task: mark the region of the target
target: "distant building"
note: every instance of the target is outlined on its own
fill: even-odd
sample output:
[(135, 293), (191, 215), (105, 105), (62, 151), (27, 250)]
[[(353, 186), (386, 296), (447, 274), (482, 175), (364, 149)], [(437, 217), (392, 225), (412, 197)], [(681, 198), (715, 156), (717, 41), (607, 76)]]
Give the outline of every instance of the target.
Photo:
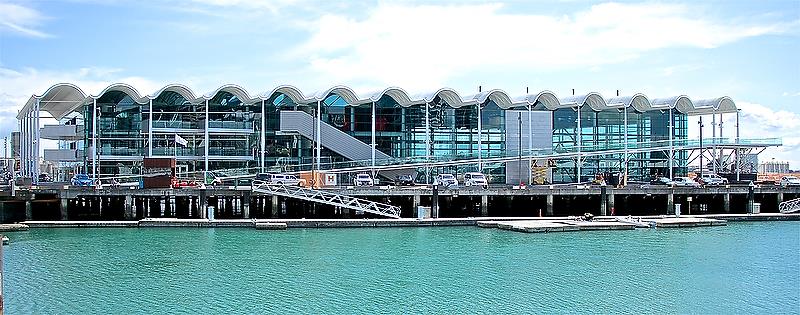
[(742, 157), (741, 171), (745, 173), (755, 173), (760, 172), (758, 166), (759, 168), (758, 155), (756, 154), (743, 154)]
[(790, 173), (789, 162), (785, 161), (768, 161), (760, 164), (759, 163), (758, 170), (759, 173)]

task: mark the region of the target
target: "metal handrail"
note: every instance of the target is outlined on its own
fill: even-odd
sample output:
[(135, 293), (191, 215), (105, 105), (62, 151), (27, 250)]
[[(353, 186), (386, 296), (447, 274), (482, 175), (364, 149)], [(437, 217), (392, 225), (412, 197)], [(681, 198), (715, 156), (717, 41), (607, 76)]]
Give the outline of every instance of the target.
[(399, 219), (401, 211), (399, 207), (395, 206), (350, 196), (337, 194), (320, 190), (276, 184), (261, 183), (255, 184), (251, 187), (253, 192), (276, 195), (336, 206), (380, 215), (393, 218)]

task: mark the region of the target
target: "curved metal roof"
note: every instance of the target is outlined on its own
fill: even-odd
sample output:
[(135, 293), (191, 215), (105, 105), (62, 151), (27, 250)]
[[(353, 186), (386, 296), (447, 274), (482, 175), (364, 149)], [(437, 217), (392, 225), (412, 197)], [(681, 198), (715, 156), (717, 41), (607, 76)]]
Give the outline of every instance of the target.
[(635, 94), (630, 96), (623, 96), (613, 97), (607, 100), (607, 104), (612, 107), (621, 106), (626, 108), (632, 106), (636, 110), (640, 112), (648, 111), (653, 109), (652, 105), (649, 99), (644, 94), (640, 93)]
[(357, 106), (374, 102), (385, 96), (389, 96), (401, 106), (407, 107), (431, 102), (438, 97), (453, 108), (481, 104), (491, 101), (503, 109), (530, 106), (537, 110), (555, 110), (561, 108), (574, 108), (586, 105), (596, 111), (632, 107), (639, 112), (673, 108), (688, 115), (699, 115), (717, 113), (732, 113), (737, 111), (736, 105), (730, 97), (725, 96), (693, 102), (687, 95), (651, 99), (640, 93), (628, 96), (613, 97), (606, 99), (596, 92), (559, 98), (552, 92), (545, 90), (536, 93), (512, 97), (500, 88), (462, 97), (456, 90), (449, 88), (441, 88), (432, 92), (414, 94), (410, 94), (402, 88), (390, 87), (383, 90), (361, 95), (348, 86), (338, 85), (308, 96), (295, 86), (289, 85), (281, 85), (268, 92), (253, 96), (241, 86), (233, 84), (224, 85), (209, 93), (199, 96), (188, 87), (180, 84), (170, 84), (147, 96), (143, 96), (132, 86), (122, 83), (111, 84), (96, 95), (88, 95), (75, 85), (68, 83), (59, 83), (49, 88), (41, 95), (32, 95), (18, 115), (18, 119), (24, 117), (24, 113), (30, 112), (37, 101), (40, 101), (40, 110), (50, 113), (55, 119), (60, 119), (84, 104), (98, 98), (111, 91), (119, 91), (125, 93), (138, 103), (143, 104), (167, 91), (174, 92), (195, 103), (200, 103), (212, 98), (222, 91), (233, 94), (244, 103), (249, 104), (268, 100), (278, 94), (283, 94), (297, 104), (311, 104), (323, 100), (332, 94), (340, 96), (350, 105)]
[(601, 111), (610, 108), (605, 100), (598, 92), (592, 92), (587, 94), (570, 96), (561, 99), (562, 107), (580, 107), (586, 105), (591, 106), (589, 107), (596, 111)]
[(191, 101), (197, 98), (192, 90), (186, 86), (181, 84), (168, 84), (162, 88), (147, 97), (151, 99), (155, 99), (159, 97), (162, 93), (169, 92), (174, 92), (182, 96), (186, 100)]

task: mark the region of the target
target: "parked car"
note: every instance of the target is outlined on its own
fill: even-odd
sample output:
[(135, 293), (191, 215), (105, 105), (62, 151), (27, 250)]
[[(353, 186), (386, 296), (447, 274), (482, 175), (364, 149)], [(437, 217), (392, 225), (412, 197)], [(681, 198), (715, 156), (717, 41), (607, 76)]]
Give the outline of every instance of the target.
[(49, 174), (45, 173), (41, 173), (38, 178), (39, 182), (52, 182), (52, 179)]
[(791, 186), (800, 186), (800, 178), (799, 178), (795, 176), (785, 176), (780, 179), (780, 184), (782, 187)]
[(289, 174), (269, 174), (267, 181), (268, 183), (282, 185), (287, 185), (294, 186), (292, 185), (300, 186), (304, 186), (305, 180), (297, 178), (297, 176)]
[(372, 186), (374, 185), (374, 181), (370, 174), (364, 173), (360, 173), (355, 176), (354, 181), (354, 185), (357, 186)]
[(414, 183), (414, 178), (413, 176), (409, 174), (404, 174), (406, 175), (399, 175), (395, 177), (395, 185), (400, 186), (412, 186), (416, 183)]
[(650, 182), (650, 185), (665, 185), (669, 186), (670, 185), (674, 185), (674, 181), (673, 181), (668, 178), (664, 177), (660, 177), (655, 179)]
[(728, 179), (712, 173), (704, 173), (701, 177), (702, 181), (707, 185), (717, 186), (718, 185), (726, 185), (729, 183)]
[(261, 182), (269, 182), (272, 174), (268, 173), (259, 173), (255, 175), (254, 180), (256, 183)]
[(440, 174), (438, 175), (437, 175), (434, 181), (434, 185), (437, 185), (445, 187), (454, 187), (458, 185), (458, 181), (454, 175), (452, 174)]
[(673, 182), (675, 186), (690, 187), (701, 187), (700, 183), (689, 177), (676, 177), (671, 181)]
[(72, 177), (71, 181), (71, 185), (76, 186), (80, 186), (85, 187), (94, 185), (93, 184), (93, 180), (89, 178), (90, 177), (86, 174), (77, 174)]
[(464, 185), (467, 186), (479, 186), (484, 188), (488, 188), (488, 182), (484, 174), (483, 174), (479, 172), (469, 172), (464, 174)]

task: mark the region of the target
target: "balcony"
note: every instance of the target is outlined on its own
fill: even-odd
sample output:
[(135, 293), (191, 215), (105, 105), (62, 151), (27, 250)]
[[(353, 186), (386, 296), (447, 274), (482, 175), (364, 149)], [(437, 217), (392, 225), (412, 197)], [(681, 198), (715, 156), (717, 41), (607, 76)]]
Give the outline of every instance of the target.
[(211, 120), (213, 121), (209, 121), (209, 133), (226, 134), (248, 134), (254, 132), (253, 126), (253, 122), (222, 121), (215, 121)]
[(57, 140), (79, 140), (83, 139), (84, 129), (83, 125), (44, 125), (40, 130), (40, 136), (42, 139)]

